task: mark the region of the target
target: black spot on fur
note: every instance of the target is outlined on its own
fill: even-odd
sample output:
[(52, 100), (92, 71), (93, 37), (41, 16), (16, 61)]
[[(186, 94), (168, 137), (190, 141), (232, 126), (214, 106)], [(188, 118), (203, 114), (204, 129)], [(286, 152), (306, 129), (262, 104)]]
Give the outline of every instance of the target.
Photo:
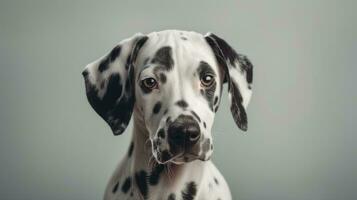
[(112, 193), (116, 193), (117, 190), (119, 185), (119, 182), (117, 182), (114, 186), (112, 190)]
[(123, 193), (127, 193), (129, 190), (131, 186), (131, 177), (127, 177), (123, 185), (122, 184), (122, 188), (121, 188)]
[(159, 181), (160, 176), (164, 169), (164, 165), (160, 164), (158, 164), (153, 170), (150, 175), (149, 180), (150, 185), (157, 185)]
[(111, 62), (115, 61), (116, 58), (119, 57), (121, 50), (121, 46), (119, 45), (117, 46), (111, 51), (109, 55), (110, 61)]
[(121, 78), (119, 74), (112, 74), (109, 79), (107, 86), (107, 90), (104, 96), (102, 101), (105, 102), (107, 103), (105, 104), (114, 104), (118, 98), (119, 98), (122, 93), (122, 91)]
[(234, 120), (239, 128), (246, 132), (247, 129), (247, 115), (242, 103), (243, 101), (243, 99), (239, 90), (238, 86), (236, 86), (234, 82), (230, 82), (231, 84), (230, 90), (232, 101), (231, 107), (230, 107)]
[(87, 70), (84, 70), (82, 73), (83, 77), (87, 77), (89, 73)]
[(103, 59), (100, 63), (98, 67), (98, 71), (101, 72), (102, 72), (108, 69), (109, 68), (109, 64), (112, 62), (114, 62), (117, 57), (119, 57), (121, 50), (121, 46), (117, 45), (119, 46), (117, 46), (111, 50), (111, 51), (108, 56)]
[(164, 83), (162, 84), (166, 83), (166, 81), (167, 79), (165, 74), (161, 73), (159, 74), (161, 75), (159, 75), (161, 83)]
[(240, 54), (236, 54), (238, 55), (238, 59), (237, 57), (239, 63), (242, 70), (246, 71), (246, 79), (249, 84), (251, 84), (253, 80), (253, 66), (249, 59), (244, 55)]
[(134, 142), (131, 142), (129, 148), (128, 153), (128, 157), (132, 157), (131, 156), (133, 152), (134, 146)]
[(218, 180), (215, 176), (214, 178), (214, 181), (218, 186), (219, 184)]
[(176, 103), (177, 107), (178, 106), (185, 109), (185, 107), (186, 109), (188, 105), (186, 101), (182, 100), (178, 101)]
[(148, 190), (147, 178), (147, 174), (146, 172), (142, 170), (142, 171), (137, 172), (135, 175), (135, 180), (140, 192), (145, 200), (146, 198), (147, 200)]
[(161, 102), (157, 102), (154, 106), (153, 110), (153, 114), (155, 114), (159, 113), (159, 112), (161, 108)]
[(132, 63), (132, 58), (131, 60), (132, 56), (130, 53), (129, 56), (128, 55), (127, 59), (125, 67), (126, 71), (127, 70), (131, 67)]
[(196, 183), (192, 181), (193, 182), (189, 182), (186, 186), (185, 188), (182, 192), (181, 191), (182, 195), (183, 200), (193, 200), (195, 197), (197, 192), (197, 188)]
[(214, 103), (215, 106), (218, 102), (218, 96), (215, 96)]
[(166, 46), (161, 48), (160, 48), (155, 54), (152, 60), (152, 63), (155, 63), (160, 64), (166, 67), (167, 70), (171, 70), (173, 66), (174, 62), (172, 56), (172, 48), (168, 46)]
[(162, 114), (166, 115), (168, 113), (168, 109), (165, 109), (164, 113)]
[(203, 124), (204, 128), (206, 128), (206, 123), (204, 121)]
[(171, 122), (171, 117), (168, 117), (166, 120), (166, 124), (169, 125)]
[(183, 36), (179, 38), (183, 39), (181, 40), (187, 40), (187, 38)]
[(158, 137), (161, 138), (165, 138), (165, 133), (164, 129), (161, 128), (158, 132)]
[(110, 61), (108, 57), (107, 57), (102, 60), (101, 61), (98, 67), (98, 71), (101, 72), (102, 72), (108, 69), (109, 67)]
[(198, 116), (196, 112), (192, 111), (191, 112), (195, 117), (198, 121), (199, 122), (201, 122), (201, 120), (199, 116)]
[(176, 200), (176, 195), (173, 193), (171, 193), (168, 198), (168, 200)]

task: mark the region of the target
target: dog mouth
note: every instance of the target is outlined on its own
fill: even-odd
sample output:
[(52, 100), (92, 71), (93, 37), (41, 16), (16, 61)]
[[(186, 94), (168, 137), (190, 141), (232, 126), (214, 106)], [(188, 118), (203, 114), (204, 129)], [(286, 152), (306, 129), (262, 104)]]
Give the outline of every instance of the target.
[(183, 153), (176, 155), (171, 154), (169, 151), (165, 150), (161, 152), (159, 151), (158, 150), (157, 155), (156, 159), (159, 164), (164, 164), (169, 163), (178, 158), (182, 156), (183, 154)]
[(206, 161), (204, 154), (203, 156), (192, 153), (187, 153), (185, 154), (184, 154), (178, 157), (176, 157), (171, 161), (176, 164), (181, 164), (191, 162), (197, 160)]
[(190, 162), (197, 160), (206, 161), (210, 159), (208, 158), (207, 160), (204, 155), (201, 155), (189, 152), (185, 153), (185, 152), (180, 153), (176, 155), (172, 155), (171, 153), (166, 150), (162, 152), (158, 152), (157, 157), (156, 159), (159, 164), (164, 164), (171, 163), (178, 164), (182, 164)]

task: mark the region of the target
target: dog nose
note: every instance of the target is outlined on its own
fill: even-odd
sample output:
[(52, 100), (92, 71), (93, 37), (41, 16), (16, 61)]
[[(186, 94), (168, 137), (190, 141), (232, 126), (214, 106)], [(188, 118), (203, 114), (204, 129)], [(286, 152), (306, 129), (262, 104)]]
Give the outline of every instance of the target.
[(197, 122), (192, 116), (186, 115), (181, 115), (173, 122), (169, 125), (168, 130), (168, 141), (171, 147), (172, 146), (182, 146), (189, 147), (197, 143), (197, 142), (200, 138), (200, 130), (199, 126)]

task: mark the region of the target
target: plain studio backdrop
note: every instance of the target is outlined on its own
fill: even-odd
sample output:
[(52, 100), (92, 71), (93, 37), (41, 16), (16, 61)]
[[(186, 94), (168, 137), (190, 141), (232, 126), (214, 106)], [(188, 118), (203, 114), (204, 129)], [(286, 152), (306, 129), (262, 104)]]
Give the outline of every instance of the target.
[(72, 199), (77, 200), (102, 199), (105, 187), (114, 169), (127, 150), (131, 136), (132, 125), (120, 136), (113, 136), (108, 126), (92, 109), (86, 99), (81, 72), (85, 65), (108, 52), (115, 44), (137, 32), (147, 33), (167, 29), (191, 30), (202, 33), (213, 32), (228, 41), (238, 52), (248, 55), (254, 65), (253, 97), (248, 109), (248, 132), (244, 133), (235, 126), (229, 110), (226, 90), (213, 128), (214, 146), (213, 160), (229, 183), (234, 199), (249, 200), (357, 200), (357, 136), (356, 132), (357, 104), (356, 78), (357, 72), (357, 22), (356, 1), (330, 1), (324, 0), (284, 1), (185, 1), (66, 1), (9, 0), (0, 2), (0, 132), (0, 199)]

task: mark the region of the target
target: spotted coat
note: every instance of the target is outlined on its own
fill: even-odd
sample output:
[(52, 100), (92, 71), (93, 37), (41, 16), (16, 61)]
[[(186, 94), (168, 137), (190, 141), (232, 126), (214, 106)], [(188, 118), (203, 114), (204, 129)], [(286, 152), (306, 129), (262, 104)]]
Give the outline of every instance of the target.
[(86, 66), (83, 73), (88, 101), (92, 107), (104, 120), (110, 127), (114, 135), (123, 134), (133, 114), (133, 136), (126, 155), (117, 167), (108, 184), (104, 196), (105, 200), (120, 199), (169, 200), (232, 200), (228, 184), (210, 159), (213, 151), (213, 140), (211, 132), (214, 116), (218, 109), (221, 99), (223, 84), (227, 83), (228, 93), (231, 104), (230, 109), (235, 122), (241, 130), (246, 131), (248, 126), (246, 109), (252, 93), (253, 66), (247, 57), (238, 53), (224, 40), (214, 34), (210, 33), (203, 35), (193, 32), (173, 30), (149, 33), (148, 35), (137, 34), (120, 42), (104, 56)]

